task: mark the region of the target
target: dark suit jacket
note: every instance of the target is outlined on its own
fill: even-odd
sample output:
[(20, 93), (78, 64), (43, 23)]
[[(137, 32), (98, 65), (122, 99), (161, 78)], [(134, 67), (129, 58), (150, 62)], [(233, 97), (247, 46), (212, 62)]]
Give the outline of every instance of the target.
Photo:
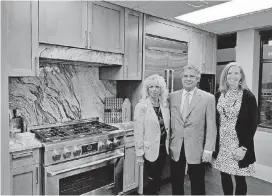
[[(255, 134), (257, 127), (258, 119), (257, 112), (257, 106), (256, 99), (252, 92), (248, 90), (244, 90), (243, 93), (241, 106), (235, 128), (236, 130), (239, 142), (239, 146), (243, 146), (247, 148), (247, 151), (245, 155), (244, 159), (238, 162), (240, 168), (242, 168), (246, 167), (250, 164), (254, 163), (256, 160), (254, 148), (254, 143), (253, 138)], [(216, 149), (214, 153), (213, 152), (213, 157), (216, 158), (218, 154), (219, 150), (219, 137), (220, 119), (220, 115), (216, 107), (216, 118), (217, 132), (218, 130), (216, 145)], [(221, 94), (221, 92), (217, 92), (215, 95), (216, 101), (216, 106), (217, 106), (218, 101)]]

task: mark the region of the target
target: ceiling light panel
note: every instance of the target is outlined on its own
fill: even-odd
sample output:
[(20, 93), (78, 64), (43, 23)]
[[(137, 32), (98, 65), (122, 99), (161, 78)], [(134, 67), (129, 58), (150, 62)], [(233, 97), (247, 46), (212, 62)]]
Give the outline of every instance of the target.
[(177, 19), (181, 20), (195, 24), (199, 24), (206, 23), (231, 17), (245, 14), (270, 8), (272, 7), (272, 1), (270, 0), (232, 0), (232, 1), (221, 4), (204, 9), (190, 13), (176, 17)]

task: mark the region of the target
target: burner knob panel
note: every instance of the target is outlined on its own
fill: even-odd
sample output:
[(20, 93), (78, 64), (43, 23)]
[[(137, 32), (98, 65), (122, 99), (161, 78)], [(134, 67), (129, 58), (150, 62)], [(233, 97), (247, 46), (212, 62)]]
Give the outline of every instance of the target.
[(106, 144), (107, 149), (113, 149), (114, 145), (112, 141), (108, 140), (107, 139)]
[(64, 159), (70, 158), (71, 154), (71, 151), (66, 148), (64, 148), (63, 155)]
[(105, 150), (106, 146), (104, 143), (105, 142), (99, 141), (98, 144), (98, 150), (100, 151)]
[(76, 146), (74, 146), (74, 149), (73, 154), (75, 157), (80, 155), (81, 154), (81, 150)]
[(54, 150), (52, 158), (55, 162), (56, 161), (60, 160), (61, 155), (60, 154), (57, 150)]

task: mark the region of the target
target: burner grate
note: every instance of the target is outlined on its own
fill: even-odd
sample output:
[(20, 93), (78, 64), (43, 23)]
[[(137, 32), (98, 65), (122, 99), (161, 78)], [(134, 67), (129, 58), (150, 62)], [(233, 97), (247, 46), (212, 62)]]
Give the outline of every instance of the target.
[(49, 142), (60, 141), (74, 138), (83, 137), (89, 135), (98, 134), (115, 130), (118, 130), (118, 128), (107, 124), (96, 121), (91, 121), (93, 122), (88, 122), (69, 125), (60, 126), (54, 127), (31, 130), (31, 132), (34, 132), (38, 138), (42, 140), (44, 142)]

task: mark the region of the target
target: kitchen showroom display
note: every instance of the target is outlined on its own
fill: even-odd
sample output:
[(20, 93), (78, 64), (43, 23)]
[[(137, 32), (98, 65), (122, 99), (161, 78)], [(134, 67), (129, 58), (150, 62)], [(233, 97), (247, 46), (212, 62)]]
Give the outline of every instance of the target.
[(124, 132), (113, 126), (99, 122), (97, 118), (87, 120), (73, 121), (65, 123), (45, 126), (36, 126), (30, 127), (30, 131), (36, 134), (36, 137), (42, 141), (43, 147), (43, 184), (44, 188), (43, 193), (46, 195), (76, 195), (89, 194), (93, 195), (106, 194), (110, 194), (114, 193), (115, 181), (115, 170), (116, 164), (124, 155)]

